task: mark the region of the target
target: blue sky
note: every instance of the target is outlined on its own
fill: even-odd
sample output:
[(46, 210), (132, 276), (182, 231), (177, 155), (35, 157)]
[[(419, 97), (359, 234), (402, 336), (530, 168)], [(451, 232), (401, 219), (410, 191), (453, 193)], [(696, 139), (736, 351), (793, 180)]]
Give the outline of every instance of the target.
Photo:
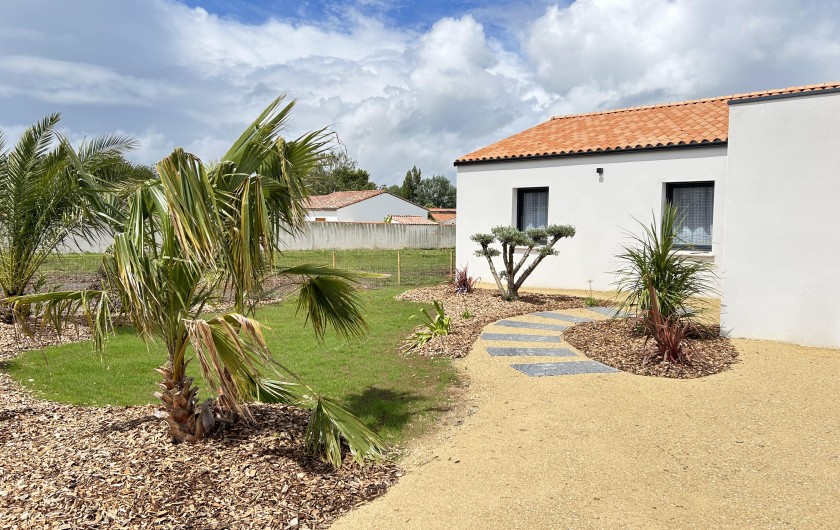
[(6, 0), (0, 4), (0, 128), (11, 141), (28, 125), (50, 112), (61, 111), (63, 132), (72, 140), (117, 131), (136, 137), (142, 145), (131, 157), (152, 164), (179, 145), (206, 159), (215, 159), (270, 100), (282, 93), (298, 100), (288, 136), (329, 125), (348, 151), (380, 184), (400, 183), (407, 169), (417, 164), (425, 174), (456, 175), (452, 163), (459, 156), (557, 115), (840, 80), (840, 0), (606, 0), (494, 2), (469, 1), (391, 2), (368, 0), (344, 3), (322, 2), (191, 0)]

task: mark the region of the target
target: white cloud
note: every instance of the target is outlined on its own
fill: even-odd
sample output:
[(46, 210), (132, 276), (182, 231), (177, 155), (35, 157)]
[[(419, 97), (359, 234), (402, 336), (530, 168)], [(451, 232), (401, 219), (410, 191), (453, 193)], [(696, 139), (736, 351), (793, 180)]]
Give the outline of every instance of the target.
[[(138, 161), (154, 162), (179, 144), (207, 159), (216, 158), (270, 100), (284, 92), (298, 100), (289, 136), (330, 124), (351, 154), (379, 183), (397, 183), (412, 164), (430, 173), (454, 175), (453, 160), (474, 149), (547, 119), (549, 115), (834, 80), (840, 60), (840, 12), (837, 1), (793, 3), (776, 0), (580, 0), (568, 6), (551, 6), (523, 24), (523, 11), (513, 4), (497, 5), (441, 19), (427, 28), (399, 28), (344, 6), (319, 23), (274, 17), (256, 25), (218, 16), (168, 0), (92, 0), (56, 4), (34, 0), (4, 6), (0, 50), (0, 126), (29, 123), (54, 110), (64, 110), (64, 125), (89, 136), (123, 129), (141, 140), (142, 148), (131, 156)], [(509, 19), (505, 42), (480, 21), (492, 11), (493, 28)]]

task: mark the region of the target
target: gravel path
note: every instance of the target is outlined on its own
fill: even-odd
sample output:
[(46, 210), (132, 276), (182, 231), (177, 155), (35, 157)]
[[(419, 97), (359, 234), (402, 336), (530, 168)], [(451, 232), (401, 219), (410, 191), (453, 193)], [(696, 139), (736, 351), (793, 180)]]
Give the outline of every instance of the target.
[[(736, 340), (740, 362), (721, 374), (689, 380), (647, 377), (624, 373), (594, 374), (554, 377), (529, 377), (510, 368), (513, 363), (546, 361), (546, 357), (489, 356), (485, 348), (504, 344), (478, 340), (470, 355), (455, 362), (471, 383), (460, 417), (446, 419), (448, 425), (421, 441), (408, 457), (409, 472), (386, 495), (338, 520), (333, 529), (386, 528), (802, 528), (835, 527), (840, 519), (840, 395), (840, 351), (808, 348), (780, 343)], [(592, 318), (592, 311), (572, 308), (565, 313)]]

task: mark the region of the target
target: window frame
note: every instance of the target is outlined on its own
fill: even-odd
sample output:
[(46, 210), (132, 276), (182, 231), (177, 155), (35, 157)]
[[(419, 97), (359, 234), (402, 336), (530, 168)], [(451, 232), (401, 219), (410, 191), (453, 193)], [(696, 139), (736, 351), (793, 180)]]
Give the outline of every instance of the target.
[(546, 217), (545, 224), (543, 227), (548, 226), (548, 212), (549, 190), (549, 186), (539, 187), (516, 188), (516, 194), (517, 202), (516, 200), (517, 209), (515, 219), (516, 228), (521, 231), (524, 230), (523, 223), (523, 216), (524, 210), (523, 206), (524, 200), (524, 195), (527, 193), (545, 193), (546, 197)]
[[(690, 182), (669, 182), (665, 183), (665, 204), (673, 204), (673, 189), (698, 188), (712, 187), (712, 226), (710, 226), (710, 234), (713, 238), (713, 232), (715, 205), (714, 196), (715, 198), (715, 181), (692, 181)], [(691, 244), (675, 243), (674, 247), (678, 249), (685, 250), (693, 249), (701, 252), (712, 253), (712, 244), (706, 245), (697, 245)]]

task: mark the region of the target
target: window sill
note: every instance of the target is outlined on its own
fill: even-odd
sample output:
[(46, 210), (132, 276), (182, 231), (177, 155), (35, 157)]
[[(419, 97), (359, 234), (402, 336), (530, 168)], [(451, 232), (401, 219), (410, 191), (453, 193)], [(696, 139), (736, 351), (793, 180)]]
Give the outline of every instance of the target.
[(697, 250), (678, 250), (674, 252), (677, 255), (686, 256), (690, 256), (706, 258), (714, 258), (715, 254), (711, 251)]

